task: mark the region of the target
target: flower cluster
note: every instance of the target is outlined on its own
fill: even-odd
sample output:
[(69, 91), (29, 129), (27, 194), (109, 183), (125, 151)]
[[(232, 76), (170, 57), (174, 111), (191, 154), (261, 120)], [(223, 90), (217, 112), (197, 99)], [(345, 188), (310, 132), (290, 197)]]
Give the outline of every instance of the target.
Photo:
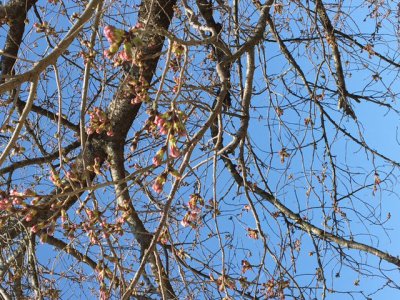
[(251, 238), (256, 240), (259, 239), (259, 231), (257, 229), (253, 229), (249, 228), (247, 230), (248, 232), (248, 236)]
[(192, 194), (189, 201), (187, 205), (188, 207), (188, 211), (181, 222), (181, 225), (185, 227), (190, 226), (193, 228), (197, 228), (199, 224), (199, 218), (202, 208), (204, 205), (204, 201), (202, 197), (200, 195), (196, 194)]
[[(121, 30), (109, 25), (104, 28), (104, 34), (110, 44), (110, 48), (104, 51), (104, 56), (110, 59), (114, 58), (114, 66), (127, 66), (129, 69), (128, 83), (128, 90), (124, 92), (128, 98), (130, 98), (132, 104), (136, 104), (149, 101), (148, 90), (149, 84), (144, 75), (145, 66), (144, 53), (142, 50), (144, 46), (149, 47), (151, 46), (145, 44), (139, 36), (143, 33), (144, 25), (139, 23), (128, 31)], [(122, 45), (123, 49), (116, 55)]]
[(186, 135), (186, 130), (183, 121), (187, 119), (187, 116), (182, 111), (174, 109), (166, 112), (167, 113), (161, 114), (155, 111), (154, 118), (154, 123), (159, 129), (159, 133), (163, 135), (168, 134), (174, 136), (176, 135), (181, 137)]
[(101, 173), (101, 159), (99, 157), (95, 157), (94, 160), (94, 164), (92, 165), (88, 165), (86, 168), (88, 171), (93, 172), (97, 175), (100, 175)]
[(166, 172), (164, 172), (156, 178), (152, 186), (152, 188), (156, 193), (160, 194), (162, 192), (164, 184), (165, 184), (167, 177), (168, 173)]
[(248, 270), (252, 270), (252, 265), (246, 260), (242, 260), (242, 273), (244, 273), (248, 271)]
[(30, 197), (35, 197), (34, 199), (36, 202), (39, 198), (37, 197), (35, 192), (30, 189), (27, 189), (23, 192), (18, 192), (17, 190), (13, 189), (8, 194), (2, 191), (0, 191), (0, 210), (2, 211), (15, 212), (17, 209), (17, 207), (21, 207), (25, 208), (26, 204), (23, 200)]
[(79, 182), (83, 180), (82, 176), (81, 176), (79, 171), (76, 165), (74, 163), (70, 165), (70, 169), (71, 170), (67, 171), (66, 176), (70, 181), (75, 182)]
[(116, 54), (120, 47), (123, 41), (123, 39), (126, 34), (125, 30), (118, 29), (113, 26), (109, 25), (105, 26), (103, 31), (104, 35), (110, 44), (110, 45), (109, 49), (104, 51), (104, 55), (109, 58), (111, 58)]
[(43, 244), (46, 240), (48, 236), (53, 236), (54, 234), (56, 225), (54, 221), (51, 221), (50, 224), (46, 224), (43, 222), (36, 224), (31, 227), (30, 231), (35, 234), (40, 232), (41, 233), (40, 236), (41, 241)]
[(104, 51), (104, 56), (110, 59), (117, 53), (123, 44), (123, 49), (118, 55), (115, 60), (117, 64), (126, 61), (133, 61), (133, 50), (135, 47), (139, 47), (143, 45), (143, 41), (139, 38), (138, 34), (145, 27), (140, 23), (136, 25), (128, 32), (124, 30), (118, 29), (111, 25), (105, 26), (103, 31), (104, 35), (110, 44), (110, 48)]
[(234, 289), (235, 289), (236, 285), (234, 281), (226, 275), (224, 276), (221, 275), (217, 280), (211, 275), (210, 274), (210, 278), (212, 282), (216, 282), (216, 283), (220, 292), (224, 291), (225, 288)]
[[(155, 131), (157, 127), (159, 135), (167, 135), (168, 143), (168, 155), (173, 158), (177, 158), (182, 154), (178, 148), (177, 143), (177, 138), (181, 137), (186, 135), (186, 130), (182, 120), (186, 120), (186, 115), (182, 112), (178, 110), (171, 110), (163, 114), (159, 114), (157, 111), (149, 111), (150, 117), (148, 123), (148, 129), (151, 131)], [(159, 166), (163, 160), (166, 153), (167, 147), (163, 146), (156, 154), (153, 159), (153, 163), (155, 166)]]
[(155, 166), (160, 166), (164, 157), (166, 151), (165, 147), (162, 147), (161, 149), (157, 151), (156, 155), (154, 156), (152, 161)]
[(113, 133), (112, 128), (106, 113), (100, 108), (96, 107), (93, 111), (89, 112), (90, 119), (90, 123), (88, 128), (87, 129), (87, 133), (90, 135), (94, 133), (100, 134), (105, 131), (106, 132), (108, 136), (113, 136)]
[(133, 96), (130, 96), (132, 105), (133, 104), (138, 104), (144, 102), (148, 102), (150, 99), (148, 92), (149, 85), (147, 81), (143, 76), (139, 76), (139, 79), (136, 79), (132, 78), (128, 83), (128, 84), (130, 88), (129, 93)]
[(37, 33), (45, 33), (47, 35), (56, 35), (56, 33), (55, 29), (48, 24), (48, 22), (44, 21), (46, 22), (40, 23), (34, 23), (33, 27), (35, 28)]
[(172, 58), (171, 57), (169, 68), (174, 72), (178, 72), (180, 68), (182, 60), (182, 57), (185, 51), (185, 50), (184, 46), (179, 44), (176, 42), (174, 42), (172, 46), (172, 53), (176, 56)]
[(167, 229), (164, 229), (162, 233), (160, 235), (158, 239), (158, 240), (161, 244), (166, 245), (170, 237), (169, 233)]
[(290, 283), (288, 280), (276, 280), (272, 278), (273, 279), (268, 280), (268, 282), (264, 284), (265, 289), (266, 299), (281, 299), (281, 300), (285, 299), (284, 289), (288, 288)]
[(50, 176), (49, 178), (52, 183), (57, 187), (62, 188), (63, 183), (59, 175), (59, 174), (52, 170), (50, 172)]

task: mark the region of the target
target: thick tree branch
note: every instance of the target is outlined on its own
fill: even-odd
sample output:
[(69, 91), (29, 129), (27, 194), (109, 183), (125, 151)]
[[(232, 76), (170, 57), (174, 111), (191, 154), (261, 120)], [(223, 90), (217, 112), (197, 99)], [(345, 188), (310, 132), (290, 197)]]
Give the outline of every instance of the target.
[(347, 92), (345, 80), (344, 73), (342, 65), (340, 52), (338, 46), (335, 35), (334, 29), (324, 6), (322, 0), (316, 0), (316, 10), (322, 22), (325, 31), (326, 37), (328, 43), (332, 49), (333, 55), (336, 71), (336, 79), (339, 95), (338, 105), (339, 109), (343, 109), (346, 114), (350, 116), (354, 119), (356, 119), (356, 115), (348, 102), (347, 96)]
[(55, 64), (59, 56), (65, 52), (65, 51), (81, 31), (84, 26), (90, 19), (94, 13), (95, 9), (98, 4), (99, 0), (93, 0), (88, 3), (85, 10), (77, 21), (68, 32), (64, 38), (60, 41), (50, 54), (35, 64), (32, 69), (22, 74), (14, 76), (13, 78), (0, 85), (0, 95), (7, 91), (13, 90), (19, 86), (24, 82), (31, 81), (47, 68), (50, 65)]
[(69, 254), (79, 261), (82, 262), (86, 263), (88, 265), (95, 271), (97, 266), (97, 263), (87, 255), (83, 254), (74, 248), (63, 241), (52, 236), (47, 236), (46, 239), (46, 243), (58, 248), (59, 249)]
[(38, 0), (17, 0), (11, 2), (4, 6), (0, 6), (0, 25), (2, 19), (6, 19), (10, 27), (8, 33), (0, 64), (1, 74), (0, 83), (4, 82), (4, 76), (12, 74), (12, 69), (15, 63), (23, 36), (25, 29), (25, 21), (27, 17), (27, 13), (30, 9)]
[[(40, 157), (29, 159), (24, 160), (13, 163), (8, 166), (1, 169), (0, 170), (0, 175), (3, 175), (7, 173), (15, 171), (17, 169), (32, 165), (39, 165), (47, 163), (49, 163), (55, 159), (59, 158), (59, 153), (60, 152), (56, 151), (44, 157)], [(79, 141), (76, 141), (65, 147), (63, 147), (63, 155), (67, 155), (70, 152), (79, 147), (80, 143)]]

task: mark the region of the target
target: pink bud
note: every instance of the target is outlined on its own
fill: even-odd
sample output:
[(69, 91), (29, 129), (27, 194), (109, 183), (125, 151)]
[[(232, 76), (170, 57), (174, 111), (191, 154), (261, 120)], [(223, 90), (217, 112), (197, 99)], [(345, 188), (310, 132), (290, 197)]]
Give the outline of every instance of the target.
[(31, 227), (31, 232), (33, 233), (37, 233), (39, 229), (37, 225), (35, 225)]
[(157, 126), (162, 127), (165, 123), (165, 119), (161, 118), (158, 114), (157, 116), (156, 114), (154, 122)]
[(161, 193), (163, 189), (163, 186), (157, 179), (152, 186), (152, 188), (155, 192), (159, 194)]
[(160, 127), (159, 132), (160, 134), (164, 135), (168, 134), (168, 130), (167, 126), (163, 125), (165, 126)]
[(170, 156), (174, 158), (175, 158), (179, 157), (181, 153), (180, 152), (176, 145), (177, 144), (170, 144), (169, 151), (170, 149)]
[(181, 224), (183, 227), (187, 227), (191, 224), (190, 223), (187, 219), (186, 216), (181, 222)]
[(103, 31), (104, 35), (110, 43), (114, 42), (115, 38), (115, 27), (110, 25), (106, 25), (108, 26), (105, 26)]
[(22, 202), (23, 201), (19, 198), (14, 198), (13, 201), (13, 205), (20, 205)]
[(161, 164), (161, 160), (159, 156), (157, 154), (154, 158), (153, 156), (153, 160), (152, 160), (154, 165), (156, 166), (160, 166)]
[(95, 131), (92, 127), (88, 127), (87, 130), (86, 129), (88, 135), (90, 135), (94, 133)]
[(124, 61), (130, 61), (132, 60), (132, 56), (124, 50), (122, 50), (119, 54), (119, 58)]
[(144, 24), (139, 22), (140, 23), (137, 23), (134, 27), (134, 28), (139, 29), (143, 29), (144, 28)]

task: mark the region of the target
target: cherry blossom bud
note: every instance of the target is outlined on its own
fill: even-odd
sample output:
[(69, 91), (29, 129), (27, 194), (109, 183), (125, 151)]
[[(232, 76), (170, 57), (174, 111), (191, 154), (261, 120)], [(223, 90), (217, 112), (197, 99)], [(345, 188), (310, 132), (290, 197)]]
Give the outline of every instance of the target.
[(35, 225), (31, 227), (31, 233), (37, 233), (39, 229), (38, 226), (39, 225)]
[(92, 127), (88, 127), (87, 130), (86, 129), (88, 135), (90, 135), (94, 133), (95, 131)]
[(156, 154), (154, 158), (153, 159), (153, 163), (156, 167), (157, 166), (161, 165), (161, 163), (164, 157), (165, 152), (164, 148), (161, 148)]
[(187, 220), (186, 216), (182, 219), (181, 224), (183, 227), (187, 227), (190, 226), (190, 222)]
[(112, 43), (116, 40), (115, 31), (115, 27), (110, 25), (106, 25), (108, 26), (105, 26), (103, 31), (104, 35), (110, 43)]
[(152, 186), (152, 188), (156, 193), (160, 194), (162, 192), (163, 188), (163, 186), (160, 182), (156, 180)]
[(158, 115), (156, 115), (154, 121), (154, 122), (157, 126), (162, 127), (165, 123), (165, 119), (161, 117)]
[(181, 153), (180, 152), (175, 143), (170, 143), (169, 149), (170, 155), (171, 157), (175, 158), (179, 157)]
[(134, 26), (134, 29), (144, 29), (144, 24), (140, 22), (138, 23)]
[(159, 156), (156, 155), (155, 158), (154, 156), (152, 161), (154, 166), (159, 166), (161, 165), (161, 161), (162, 161)]
[(14, 198), (13, 201), (13, 205), (18, 205), (22, 204), (22, 199), (20, 198)]
[(128, 52), (124, 50), (119, 53), (119, 58), (123, 61), (130, 61), (132, 60), (132, 56), (131, 55), (127, 53)]
[(160, 127), (159, 132), (160, 134), (164, 135), (168, 134), (168, 128), (165, 124), (163, 127)]

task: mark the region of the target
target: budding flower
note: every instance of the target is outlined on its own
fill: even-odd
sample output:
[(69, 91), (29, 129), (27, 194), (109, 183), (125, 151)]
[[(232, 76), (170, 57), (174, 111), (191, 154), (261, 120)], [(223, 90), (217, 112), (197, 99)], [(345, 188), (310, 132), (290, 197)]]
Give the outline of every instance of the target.
[(161, 175), (157, 177), (153, 185), (152, 184), (152, 188), (156, 193), (160, 194), (162, 192), (163, 188), (164, 185), (166, 181), (167, 173), (162, 173)]
[(31, 227), (31, 233), (36, 233), (40, 230), (39, 229), (38, 225), (35, 225)]
[(163, 186), (160, 182), (156, 180), (152, 186), (152, 188), (156, 193), (160, 194), (162, 192), (163, 188)]
[(172, 158), (178, 158), (180, 155), (181, 154), (179, 150), (176, 145), (176, 142), (174, 142), (170, 141), (169, 149), (169, 153)]
[(132, 59), (132, 58), (131, 54), (126, 51), (127, 50), (124, 50), (120, 52), (119, 55), (119, 59), (121, 59), (123, 61), (131, 61)]
[(111, 59), (113, 57), (114, 53), (113, 54), (110, 50), (106, 49), (108, 50), (104, 50), (103, 54), (104, 56), (105, 57), (109, 59)]
[(153, 163), (156, 167), (157, 166), (161, 165), (161, 163), (165, 153), (165, 149), (163, 148), (161, 148), (156, 154), (154, 158), (153, 159)]
[(160, 116), (161, 115), (156, 115), (154, 121), (155, 124), (160, 127), (164, 127), (163, 126), (165, 123), (165, 119)]
[(184, 227), (188, 227), (190, 224), (189, 220), (185, 217), (184, 217), (181, 222), (181, 225)]
[(140, 22), (136, 24), (133, 28), (134, 30), (137, 29), (144, 29), (144, 24)]
[(104, 35), (110, 43), (111, 43), (115, 42), (116, 38), (115, 33), (115, 27), (110, 25), (106, 25), (108, 26), (105, 26), (103, 31)]

